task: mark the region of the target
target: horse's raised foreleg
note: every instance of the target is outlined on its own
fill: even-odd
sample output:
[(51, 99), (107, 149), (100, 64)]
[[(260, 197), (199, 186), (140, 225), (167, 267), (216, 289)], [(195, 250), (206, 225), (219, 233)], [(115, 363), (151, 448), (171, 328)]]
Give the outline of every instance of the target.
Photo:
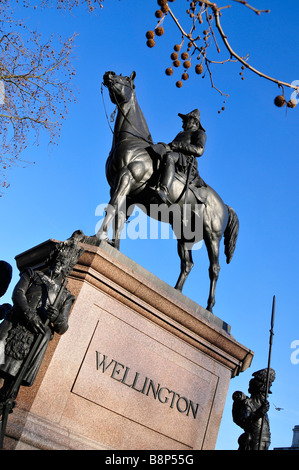
[(134, 207), (133, 203), (130, 207), (127, 207), (127, 201), (128, 203), (127, 199), (126, 202), (125, 206), (121, 208), (116, 212), (115, 217), (115, 221), (113, 227), (113, 236), (112, 240), (113, 244), (114, 247), (119, 250), (120, 248), (120, 240), (122, 231), (125, 223), (131, 215), (133, 211)]
[(111, 225), (114, 219), (116, 211), (114, 207), (109, 203), (106, 209), (106, 214), (103, 222), (99, 230), (96, 234), (96, 236), (99, 240), (103, 240), (108, 241), (108, 232)]
[(132, 176), (129, 170), (125, 169), (121, 173), (115, 190), (111, 198), (108, 206), (106, 210), (106, 215), (102, 224), (102, 225), (96, 235), (98, 239), (103, 240), (108, 240), (108, 232), (110, 228), (113, 221), (115, 222), (114, 227), (114, 239), (117, 240), (117, 244), (119, 245), (119, 240), (121, 231), (123, 227), (126, 215), (122, 215), (122, 211), (125, 214), (125, 206), (127, 194), (130, 192)]
[(185, 282), (193, 266), (192, 254), (191, 250), (187, 248), (187, 243), (182, 239), (178, 239), (178, 253), (180, 257), (181, 263), (181, 271), (177, 282), (175, 287), (177, 290), (182, 291)]
[(120, 246), (120, 239), (121, 235), (126, 219), (126, 215), (124, 211), (122, 210), (118, 210), (115, 215), (113, 230), (113, 236), (112, 240), (113, 244), (114, 247), (119, 250)]
[(207, 306), (207, 310), (211, 312), (215, 304), (215, 296), (216, 286), (219, 274), (220, 269), (219, 258), (219, 246), (221, 237), (219, 237), (215, 234), (211, 234), (207, 237), (205, 237), (205, 241), (207, 249), (209, 259), (210, 263), (209, 269), (210, 287), (209, 296)]

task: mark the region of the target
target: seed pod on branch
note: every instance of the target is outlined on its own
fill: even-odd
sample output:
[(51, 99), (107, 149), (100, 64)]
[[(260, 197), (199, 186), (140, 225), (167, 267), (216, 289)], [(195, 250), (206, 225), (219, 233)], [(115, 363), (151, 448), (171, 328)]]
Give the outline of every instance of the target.
[(275, 97), (274, 102), (277, 107), (283, 107), (286, 103), (285, 97), (283, 95), (279, 95)]
[(157, 27), (155, 30), (156, 35), (158, 36), (162, 36), (164, 33), (164, 28), (160, 26), (161, 27)]
[(178, 44), (177, 43), (174, 47), (174, 50), (178, 52), (178, 50), (179, 52), (182, 46)]
[(155, 35), (155, 32), (151, 30), (150, 30), (146, 32), (146, 38), (149, 39), (154, 39)]
[(203, 70), (203, 68), (202, 64), (197, 64), (195, 67), (195, 72), (198, 74), (202, 74)]
[(297, 101), (294, 99), (292, 99), (287, 102), (287, 107), (291, 108), (295, 108), (297, 104)]
[(154, 39), (148, 39), (147, 44), (148, 47), (151, 48), (155, 46), (155, 43)]

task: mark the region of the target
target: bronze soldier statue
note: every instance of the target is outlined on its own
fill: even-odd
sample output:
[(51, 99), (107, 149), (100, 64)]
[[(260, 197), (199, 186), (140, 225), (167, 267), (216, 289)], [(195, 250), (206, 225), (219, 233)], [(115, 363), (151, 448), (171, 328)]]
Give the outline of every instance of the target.
[(6, 401), (9, 400), (12, 408), (15, 404), (13, 400), (17, 397), (18, 390), (14, 390), (14, 396), (10, 396), (10, 390), (38, 334), (42, 334), (42, 339), (33, 357), (24, 374), (20, 385), (27, 386), (32, 385), (41, 364), (49, 342), (57, 332), (60, 336), (68, 330), (68, 316), (75, 298), (65, 287), (57, 308), (52, 307), (61, 285), (62, 279), (65, 275), (64, 271), (66, 266), (67, 258), (62, 250), (57, 252), (51, 260), (47, 272), (37, 271), (30, 268), (25, 269), (15, 287), (12, 295), (13, 305), (0, 325), (0, 342), (4, 348), (4, 359), (0, 365), (0, 378), (4, 379), (3, 385), (0, 391), (0, 414), (1, 416)]
[[(183, 120), (183, 129), (175, 138), (172, 142), (167, 145), (160, 143), (154, 146), (154, 150), (161, 155), (161, 175), (159, 184), (157, 188), (157, 194), (160, 200), (165, 203), (170, 189), (174, 179), (176, 169), (188, 175), (196, 187), (200, 187), (205, 184), (198, 173), (197, 161), (195, 157), (201, 157), (204, 153), (206, 141), (206, 133), (200, 122), (200, 111), (196, 109), (187, 114), (178, 114)], [(189, 165), (191, 171), (188, 172)]]
[[(263, 369), (254, 373), (249, 385), (249, 389), (250, 397), (246, 396), (243, 392), (239, 391), (234, 392), (232, 397), (234, 402), (232, 411), (233, 421), (245, 431), (238, 439), (239, 446), (239, 450), (268, 450), (271, 440), (270, 427), (267, 413), (269, 409), (269, 402), (265, 399), (267, 380), (267, 369)], [(275, 371), (270, 368), (269, 373), (269, 388), (275, 379)], [(269, 389), (268, 394), (272, 392)]]

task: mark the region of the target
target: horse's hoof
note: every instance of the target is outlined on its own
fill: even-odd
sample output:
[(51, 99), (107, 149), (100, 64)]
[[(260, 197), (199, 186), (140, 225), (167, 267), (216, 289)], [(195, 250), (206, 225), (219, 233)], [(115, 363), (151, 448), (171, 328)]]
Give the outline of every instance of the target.
[(97, 237), (99, 242), (104, 242), (108, 244), (113, 247), (114, 247), (114, 242), (107, 237), (99, 238)]

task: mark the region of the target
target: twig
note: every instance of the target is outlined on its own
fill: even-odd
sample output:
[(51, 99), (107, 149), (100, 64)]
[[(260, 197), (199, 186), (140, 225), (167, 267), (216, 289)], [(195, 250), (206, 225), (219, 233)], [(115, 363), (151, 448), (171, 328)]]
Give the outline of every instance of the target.
[(210, 80), (212, 88), (216, 89), (222, 96), (225, 96), (229, 97), (229, 94), (225, 93), (224, 93), (214, 85), (211, 71), (209, 67), (209, 63), (211, 62), (209, 59), (205, 58), (205, 62), (210, 78)]
[(220, 49), (217, 42), (212, 26), (207, 11), (206, 12), (206, 18), (210, 28), (210, 30), (212, 34), (217, 50), (218, 53), (220, 53)]
[[(208, 0), (202, 0), (201, 3), (207, 7), (210, 7), (213, 13), (215, 19), (216, 27), (225, 46), (229, 52), (231, 57), (233, 57), (242, 64), (248, 69), (259, 76), (265, 79), (275, 83), (281, 87), (285, 86), (293, 89), (299, 92), (299, 87), (283, 81), (277, 79), (269, 76), (262, 72), (252, 66), (233, 50), (227, 39), (227, 37), (222, 28), (220, 21), (220, 13), (221, 9), (216, 4), (211, 2)], [(178, 20), (173, 13), (169, 6), (168, 12), (181, 32), (183, 36), (187, 37), (189, 40), (197, 50), (201, 51), (192, 37), (185, 32)], [(247, 7), (259, 14), (259, 13), (264, 12), (268, 12), (271, 10), (258, 10), (250, 5), (246, 1), (240, 0), (233, 0), (238, 3), (242, 4)], [(213, 31), (210, 22), (209, 23), (210, 29), (215, 39)], [(220, 51), (219, 46), (215, 40), (216, 46), (219, 53)], [(211, 63), (213, 61), (208, 61)], [(208, 19), (208, 13), (207, 16)]]
[(270, 10), (261, 10), (257, 9), (254, 7), (248, 4), (248, 2), (244, 0), (234, 0), (234, 1), (243, 5), (247, 7), (253, 11), (258, 15), (260, 15), (260, 13), (270, 13)]
[(219, 11), (217, 7), (213, 6), (212, 8), (213, 12), (215, 18), (216, 26), (223, 41), (227, 49), (232, 57), (234, 57), (247, 68), (259, 76), (275, 83), (281, 86), (286, 86), (295, 90), (299, 90), (298, 86), (293, 85), (279, 80), (271, 77), (258, 70), (253, 67), (234, 51), (230, 45), (220, 23)]

